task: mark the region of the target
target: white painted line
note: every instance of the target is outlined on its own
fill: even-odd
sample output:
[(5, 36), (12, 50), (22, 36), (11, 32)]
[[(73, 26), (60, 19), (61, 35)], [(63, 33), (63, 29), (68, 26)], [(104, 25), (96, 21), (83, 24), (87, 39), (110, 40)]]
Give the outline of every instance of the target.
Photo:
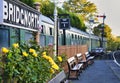
[(120, 65), (117, 61), (115, 57), (115, 52), (113, 52), (113, 58), (115, 63), (120, 67)]

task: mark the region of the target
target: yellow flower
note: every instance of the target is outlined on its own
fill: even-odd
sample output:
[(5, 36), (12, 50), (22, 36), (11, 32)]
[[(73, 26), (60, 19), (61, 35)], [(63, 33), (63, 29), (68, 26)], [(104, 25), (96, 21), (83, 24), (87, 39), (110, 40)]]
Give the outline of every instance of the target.
[(18, 48), (20, 46), (18, 45), (20, 44), (17, 43), (13, 44), (14, 49), (15, 48)]
[(62, 62), (62, 58), (59, 56), (57, 57), (60, 62)]
[(24, 54), (22, 55), (27, 57), (29, 55), (25, 52), (21, 53)]
[(51, 65), (54, 65), (55, 63), (51, 58), (49, 61)]
[(49, 56), (48, 56), (48, 60), (54, 60)]
[(29, 51), (31, 53), (35, 53), (35, 50), (30, 48)]
[(51, 68), (50, 71), (50, 73), (54, 74), (55, 72), (53, 68)]
[(53, 68), (57, 70), (59, 70), (59, 68), (57, 64), (53, 64), (52, 67)]
[(58, 66), (50, 56), (46, 56), (44, 53), (42, 57), (49, 61), (52, 66), (52, 68), (57, 69), (55, 70), (59, 70), (59, 67)]
[(46, 52), (43, 52), (42, 55), (46, 55)]
[(37, 53), (34, 52), (33, 55), (35, 57), (37, 57)]
[(46, 59), (47, 60), (48, 60), (52, 57), (46, 55), (46, 52), (43, 52), (42, 55), (42, 57)]
[(41, 56), (46, 59), (47, 59), (47, 56), (45, 55)]
[(6, 54), (7, 53), (10, 51), (6, 48), (4, 46), (2, 49), (2, 52)]

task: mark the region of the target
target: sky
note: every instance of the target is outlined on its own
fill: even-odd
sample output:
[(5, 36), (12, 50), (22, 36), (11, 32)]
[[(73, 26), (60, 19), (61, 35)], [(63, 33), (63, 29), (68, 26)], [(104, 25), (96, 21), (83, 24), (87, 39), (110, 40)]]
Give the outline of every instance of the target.
[[(120, 4), (120, 0), (88, 0), (94, 3), (96, 4), (94, 5), (96, 5), (98, 10), (98, 14), (101, 15), (105, 14), (106, 15), (105, 24), (107, 24), (112, 30), (112, 34), (116, 36), (120, 36), (120, 8), (119, 10)], [(99, 18), (99, 22), (102, 22), (102, 18)]]

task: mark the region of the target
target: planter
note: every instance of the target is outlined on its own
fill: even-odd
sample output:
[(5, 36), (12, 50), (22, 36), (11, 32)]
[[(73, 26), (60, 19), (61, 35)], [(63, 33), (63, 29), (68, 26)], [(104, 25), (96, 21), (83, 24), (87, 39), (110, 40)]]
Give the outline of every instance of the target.
[(58, 73), (55, 77), (48, 82), (49, 83), (60, 83), (66, 79), (66, 75), (63, 69), (62, 71)]

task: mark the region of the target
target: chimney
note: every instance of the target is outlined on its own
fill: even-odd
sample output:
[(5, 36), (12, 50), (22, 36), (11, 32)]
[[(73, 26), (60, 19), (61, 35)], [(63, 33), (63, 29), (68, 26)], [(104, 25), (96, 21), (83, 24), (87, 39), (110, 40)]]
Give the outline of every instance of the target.
[[(35, 39), (38, 45), (40, 44), (40, 32), (39, 30), (36, 32)], [(35, 8), (39, 13), (40, 11), (40, 3), (39, 2), (35, 2), (34, 4)]]
[(35, 2), (34, 5), (36, 10), (40, 12), (40, 3), (39, 2)]

